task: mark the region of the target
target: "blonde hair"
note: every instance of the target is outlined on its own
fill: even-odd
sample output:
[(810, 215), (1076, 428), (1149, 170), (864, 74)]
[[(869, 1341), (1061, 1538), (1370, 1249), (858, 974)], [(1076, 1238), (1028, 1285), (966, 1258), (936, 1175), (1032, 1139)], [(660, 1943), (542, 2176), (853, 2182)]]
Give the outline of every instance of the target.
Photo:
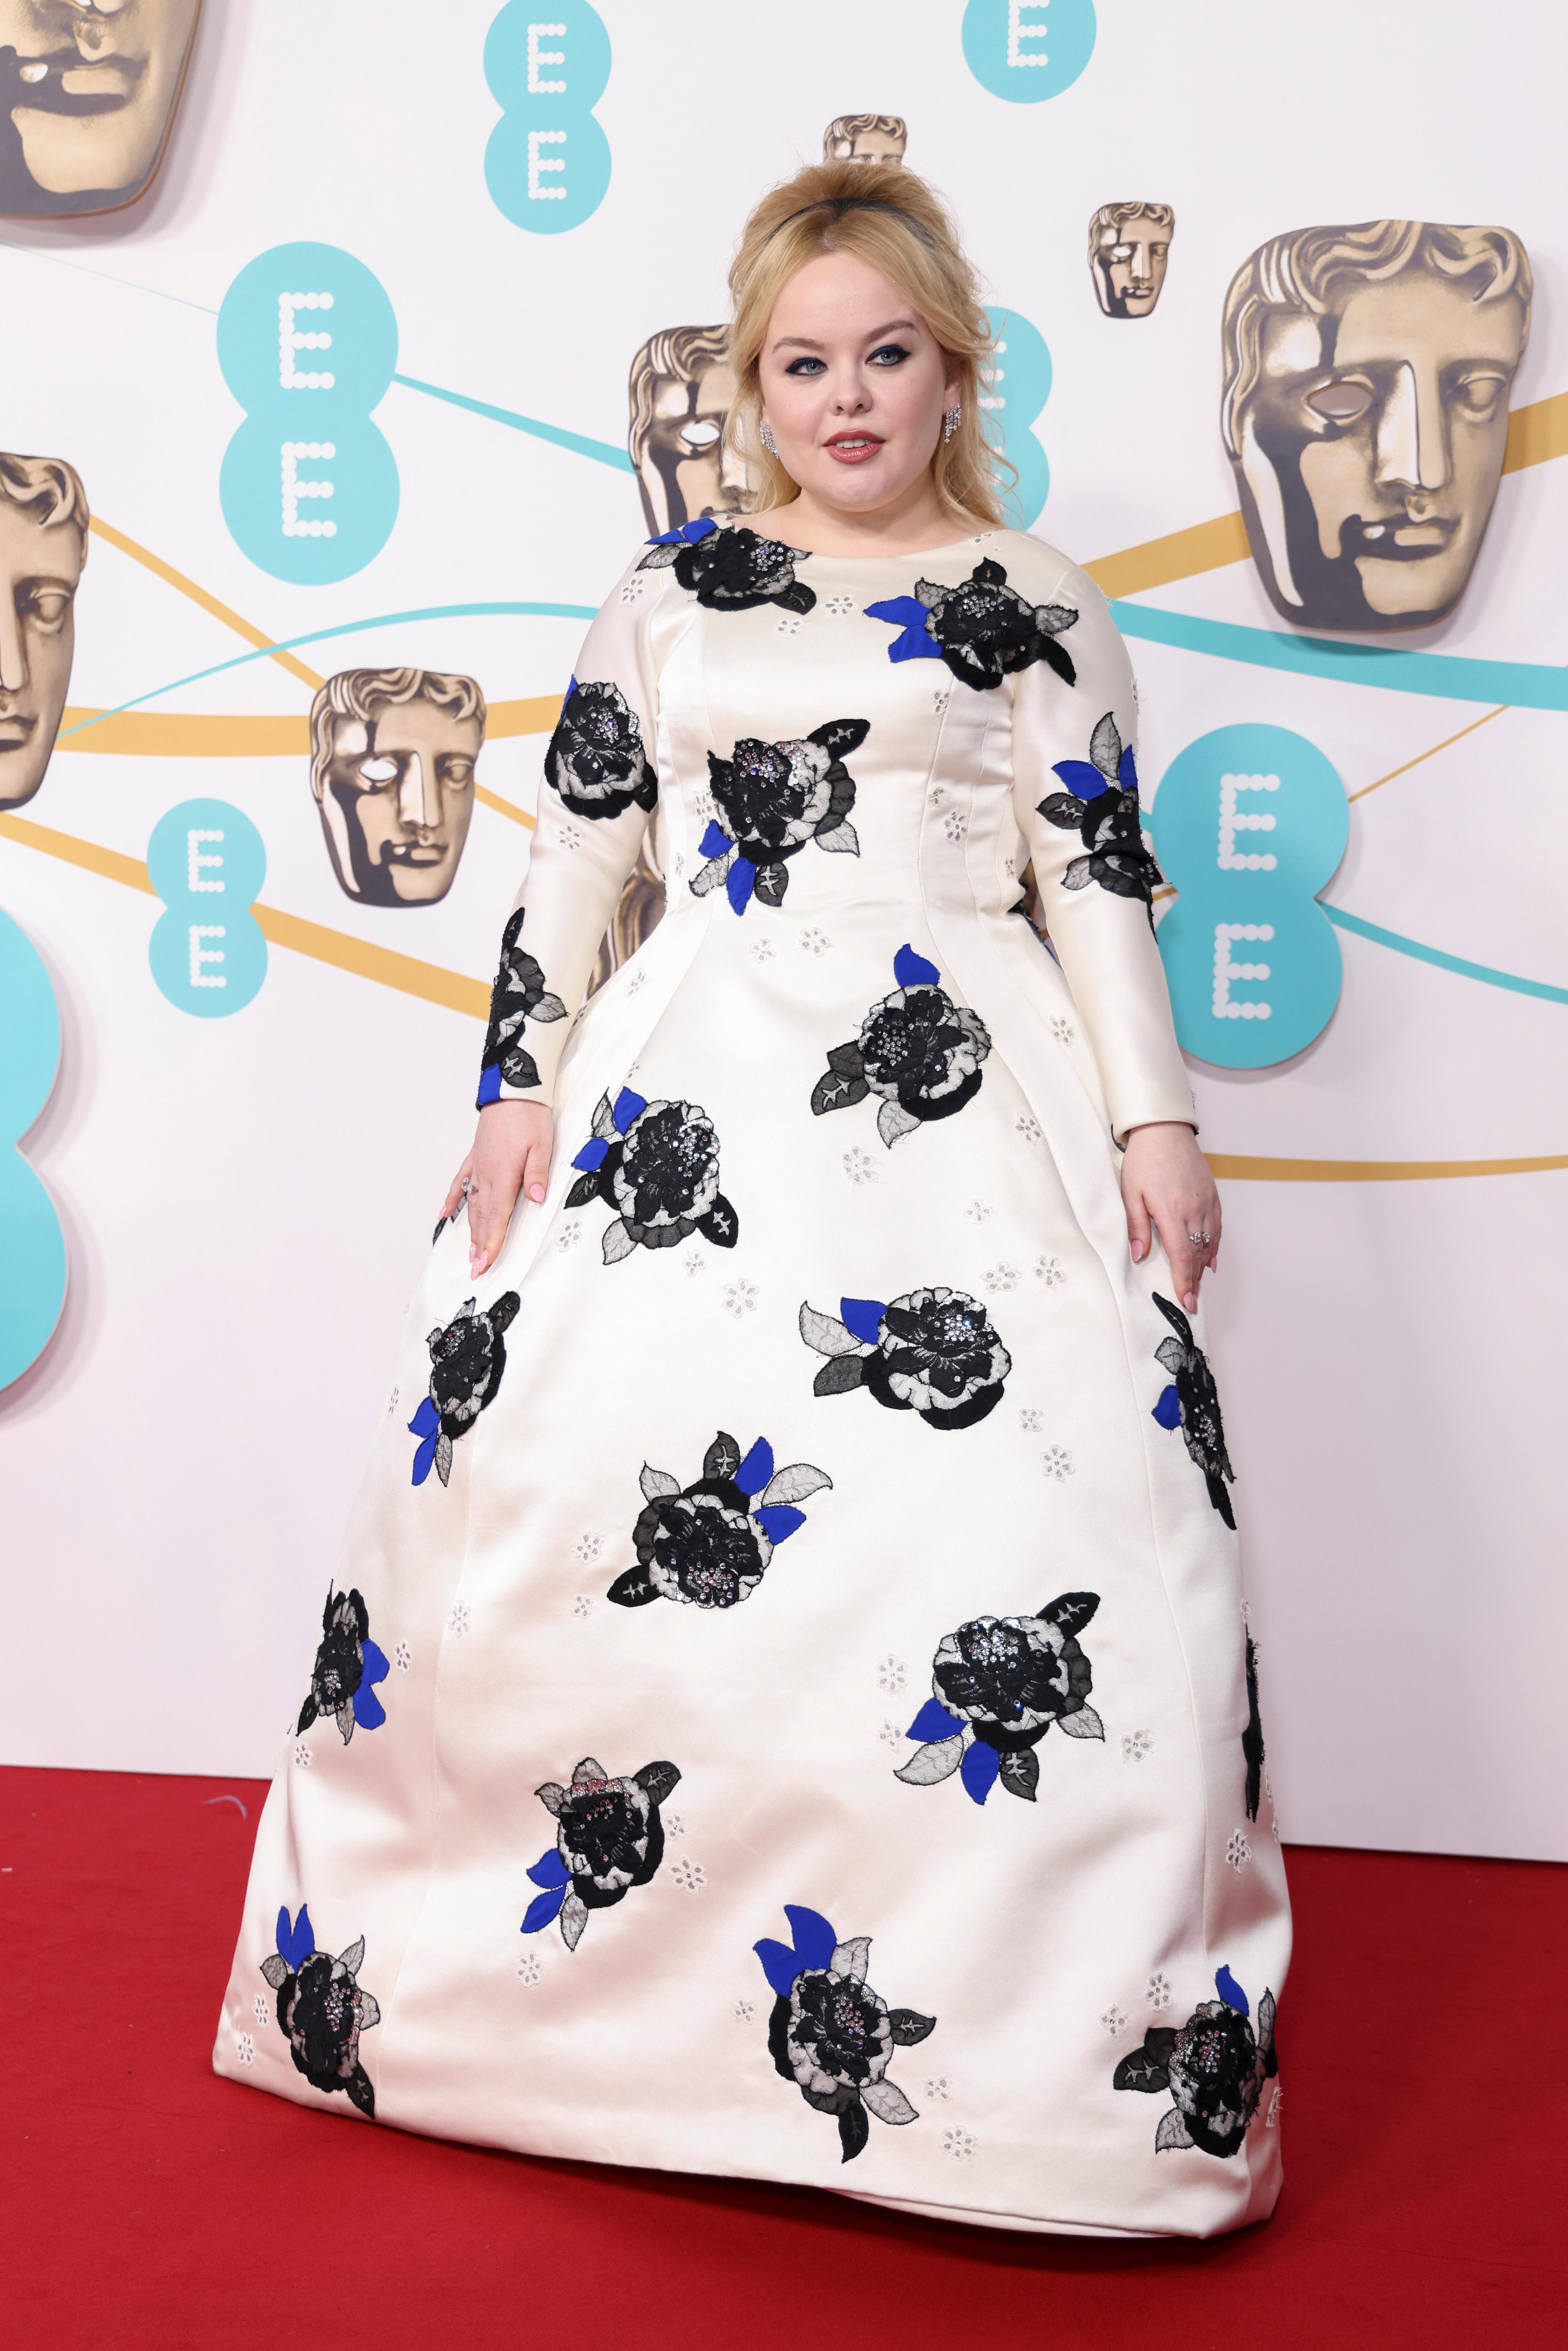
[(800, 267), (824, 252), (854, 253), (897, 286), (936, 339), (957, 380), (961, 419), (950, 440), (938, 439), (931, 464), (938, 496), (959, 514), (1000, 526), (1002, 475), (1017, 476), (988, 433), (979, 401), (994, 340), (977, 280), (943, 200), (906, 166), (835, 162), (807, 167), (760, 200), (746, 225), (729, 277), (732, 310), (728, 351), (739, 390), (726, 429), (731, 444), (751, 470), (753, 514), (789, 504), (800, 491), (779, 456), (762, 448), (759, 361), (769, 319), (784, 287)]

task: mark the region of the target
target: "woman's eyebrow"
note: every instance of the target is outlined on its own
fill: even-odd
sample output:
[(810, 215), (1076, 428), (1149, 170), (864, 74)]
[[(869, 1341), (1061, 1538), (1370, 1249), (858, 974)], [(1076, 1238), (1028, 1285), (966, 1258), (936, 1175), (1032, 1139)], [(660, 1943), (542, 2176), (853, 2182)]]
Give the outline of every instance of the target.
[[(883, 325), (862, 338), (863, 341), (873, 345), (894, 331), (919, 332), (918, 321), (909, 319), (899, 319)], [(814, 340), (803, 337), (778, 338), (770, 347), (775, 351), (787, 348), (799, 349), (819, 352), (825, 347)]]

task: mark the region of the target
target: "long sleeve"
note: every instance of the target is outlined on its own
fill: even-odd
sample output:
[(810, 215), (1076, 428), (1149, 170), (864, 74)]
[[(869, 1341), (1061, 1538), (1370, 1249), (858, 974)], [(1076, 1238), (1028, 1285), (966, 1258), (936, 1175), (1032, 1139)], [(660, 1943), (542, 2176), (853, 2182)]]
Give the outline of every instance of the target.
[(659, 601), (659, 573), (629, 596), (634, 565), (591, 624), (546, 758), (528, 872), (506, 925), (481, 1065), (478, 1106), (504, 1098), (551, 1102), (556, 1071), (574, 1015), (584, 998), (600, 945), (641, 846), (659, 788), (653, 764), (657, 690), (649, 645), (649, 615)]
[(1071, 566), (1044, 601), (1075, 610), (1079, 618), (1059, 638), (1077, 676), (1072, 687), (1043, 660), (1019, 674), (1014, 690), (1013, 746), (1015, 811), (1032, 861), (1042, 916), (1072, 993), (1100, 1070), (1113, 1134), (1120, 1144), (1134, 1126), (1159, 1120), (1197, 1124), (1190, 1087), (1176, 1039), (1166, 977), (1152, 926), (1151, 893), (1160, 874), (1141, 837), (1134, 748), (1134, 692), (1128, 653), (1100, 591), (1086, 573)]

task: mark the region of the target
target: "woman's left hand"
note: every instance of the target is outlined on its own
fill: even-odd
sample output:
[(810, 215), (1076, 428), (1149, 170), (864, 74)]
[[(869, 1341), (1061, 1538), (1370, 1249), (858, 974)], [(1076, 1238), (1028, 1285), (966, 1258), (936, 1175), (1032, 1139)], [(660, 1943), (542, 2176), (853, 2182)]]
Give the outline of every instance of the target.
[(1166, 1249), (1177, 1297), (1189, 1315), (1197, 1312), (1202, 1273), (1217, 1265), (1221, 1232), (1221, 1206), (1214, 1177), (1189, 1125), (1166, 1122), (1138, 1126), (1129, 1133), (1122, 1165), (1121, 1182), (1133, 1260), (1139, 1263), (1150, 1251), (1152, 1222)]

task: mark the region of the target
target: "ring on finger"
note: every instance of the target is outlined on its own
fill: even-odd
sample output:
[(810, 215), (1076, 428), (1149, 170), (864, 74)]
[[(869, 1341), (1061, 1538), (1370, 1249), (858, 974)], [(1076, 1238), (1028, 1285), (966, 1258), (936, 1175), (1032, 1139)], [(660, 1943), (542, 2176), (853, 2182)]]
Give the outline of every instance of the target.
[(1188, 1231), (1187, 1237), (1189, 1243), (1197, 1247), (1207, 1248), (1210, 1246), (1211, 1237), (1207, 1230)]

